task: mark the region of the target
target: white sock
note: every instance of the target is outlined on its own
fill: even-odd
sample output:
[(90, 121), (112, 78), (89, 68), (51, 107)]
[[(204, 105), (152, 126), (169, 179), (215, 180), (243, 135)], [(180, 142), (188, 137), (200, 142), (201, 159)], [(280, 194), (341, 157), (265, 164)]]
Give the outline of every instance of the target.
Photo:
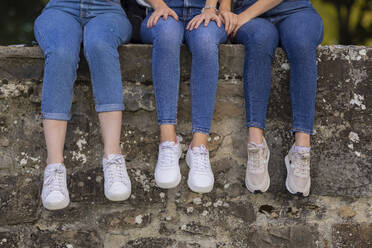
[(263, 141), (261, 144), (257, 144), (254, 142), (248, 142), (258, 147), (263, 147), (264, 145)]
[(294, 150), (296, 152), (310, 152), (311, 148), (312, 147), (308, 147), (300, 146), (295, 145)]

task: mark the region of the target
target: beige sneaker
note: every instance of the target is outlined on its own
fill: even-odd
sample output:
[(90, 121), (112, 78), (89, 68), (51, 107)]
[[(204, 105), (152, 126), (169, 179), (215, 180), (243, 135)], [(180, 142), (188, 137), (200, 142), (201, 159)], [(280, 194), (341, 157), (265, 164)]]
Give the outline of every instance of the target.
[(270, 152), (266, 142), (265, 138), (263, 138), (263, 146), (257, 145), (253, 143), (248, 143), (247, 152), (248, 150), (248, 157), (246, 173), (245, 181), (247, 189), (251, 192), (254, 193), (264, 192), (268, 190), (270, 184), (270, 180), (268, 170), (268, 165), (270, 154)]
[(305, 152), (301, 151), (295, 152), (294, 148), (295, 146), (294, 144), (288, 153), (288, 154), (285, 158), (285, 162), (287, 170), (286, 187), (289, 192), (293, 194), (301, 193), (304, 197), (309, 195), (311, 182), (310, 175), (310, 152)]

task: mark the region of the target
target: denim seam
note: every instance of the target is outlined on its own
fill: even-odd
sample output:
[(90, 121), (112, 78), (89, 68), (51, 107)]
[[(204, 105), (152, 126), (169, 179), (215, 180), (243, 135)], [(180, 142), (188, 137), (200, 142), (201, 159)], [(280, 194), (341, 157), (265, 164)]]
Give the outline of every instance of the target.
[[(34, 25), (34, 32), (36, 32), (38, 36), (42, 41), (45, 45), (45, 43), (44, 38), (39, 30), (38, 31), (37, 25)], [(40, 44), (39, 45), (40, 47)]]
[(253, 127), (260, 128), (264, 130), (266, 129), (265, 125), (260, 124), (262, 123), (254, 122), (247, 122), (246, 124), (246, 128)]
[(42, 119), (46, 119), (59, 120), (65, 120), (67, 121), (71, 119), (71, 115), (68, 113), (51, 113), (41, 112), (42, 116)]
[[(157, 98), (157, 97), (160, 93), (158, 86), (158, 83), (155, 79), (154, 70), (152, 73), (153, 80), (154, 79), (153, 83), (155, 96), (155, 101), (157, 113), (157, 114), (159, 118), (161, 106), (160, 101), (162, 100)], [(167, 124), (175, 125), (177, 124), (178, 106), (178, 100), (179, 94), (176, 94), (176, 104), (175, 119), (158, 119), (158, 125)], [(152, 43), (154, 43), (155, 39), (155, 37), (159, 37), (158, 36), (156, 33), (156, 30), (158, 30), (154, 28), (152, 29), (151, 30), (152, 35), (154, 38)], [(177, 93), (179, 93), (180, 79), (178, 81), (177, 89)], [(182, 45), (182, 40), (181, 43)]]
[(124, 110), (124, 104), (99, 104), (97, 105), (96, 106), (96, 111), (99, 112), (107, 112), (116, 111), (120, 111)]
[[(194, 123), (193, 117), (194, 119), (195, 117), (195, 108), (198, 106), (195, 106), (195, 101), (193, 101), (193, 96), (195, 95), (194, 90), (194, 74), (193, 72), (190, 76), (190, 87), (191, 109), (192, 123)], [(201, 128), (196, 128), (192, 127), (192, 133), (197, 132), (205, 133), (205, 129)], [(191, 52), (193, 45), (192, 39), (191, 38), (190, 41), (188, 45)]]
[[(210, 131), (210, 128), (205, 128), (193, 127), (192, 130), (193, 133), (198, 132), (209, 135)], [(194, 76), (193, 73), (190, 79), (190, 84), (191, 97), (192, 99), (195, 94), (195, 90), (196, 91), (194, 84)], [(216, 40), (215, 46), (216, 44), (217, 48), (217, 57), (218, 59), (219, 51), (219, 47), (220, 43), (223, 43), (227, 37), (225, 35), (219, 37), (219, 40)], [(197, 108), (196, 101), (191, 101), (192, 109), (192, 116), (194, 116), (196, 115), (195, 111)], [(190, 50), (194, 50), (191, 48), (196, 44), (193, 44), (193, 39), (189, 39), (188, 45)], [(211, 115), (212, 115), (213, 118), (213, 114), (215, 99), (214, 99), (212, 111)], [(217, 59), (217, 65), (219, 64)], [(218, 78), (217, 80), (217, 86), (218, 84)]]
[(314, 131), (309, 129), (303, 128), (294, 128), (294, 126), (291, 130), (291, 133), (300, 132), (302, 132), (310, 135), (314, 135)]
[[(177, 119), (164, 119), (162, 120), (158, 120), (158, 123), (159, 125), (164, 124), (177, 124)], [(160, 105), (159, 101), (155, 98), (156, 109), (158, 113), (159, 116)], [(178, 95), (177, 93), (176, 108), (176, 117), (178, 114)], [(155, 97), (157, 95), (157, 91), (159, 91), (155, 84), (154, 85), (154, 89)], [(179, 83), (178, 86), (179, 88)], [(179, 89), (178, 90), (179, 92)]]
[(177, 124), (177, 120), (158, 120), (158, 125), (168, 124), (172, 125), (176, 125)]
[[(248, 69), (244, 68), (244, 78), (243, 80), (244, 86), (248, 88), (248, 75), (246, 71)], [(249, 104), (249, 118), (252, 119), (253, 113), (252, 113), (253, 111), (251, 102), (247, 103)], [(248, 90), (247, 89), (249, 101), (251, 101), (252, 97), (251, 96), (251, 92), (252, 91)], [(246, 60), (248, 61), (248, 64), (252, 64), (252, 59), (251, 57), (251, 61)], [(246, 53), (245, 56), (247, 56)], [(255, 63), (254, 60), (253, 63)], [(247, 125), (249, 123), (248, 121)], [(257, 124), (259, 124), (258, 122)], [(245, 67), (245, 64), (244, 65)]]
[(205, 128), (192, 128), (192, 133), (196, 133), (195, 132), (206, 134), (209, 135), (210, 131), (209, 133), (210, 130)]
[(324, 36), (324, 26), (323, 21), (320, 22), (321, 26), (321, 29), (318, 41), (318, 45), (321, 44), (322, 40), (323, 42)]

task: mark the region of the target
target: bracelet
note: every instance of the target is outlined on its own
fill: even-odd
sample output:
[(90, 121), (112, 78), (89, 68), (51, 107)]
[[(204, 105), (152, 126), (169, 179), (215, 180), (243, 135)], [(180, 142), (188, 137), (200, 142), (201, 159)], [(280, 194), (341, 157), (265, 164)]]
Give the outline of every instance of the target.
[(209, 5), (210, 6), (206, 6), (203, 8), (202, 9), (201, 13), (205, 13), (203, 12), (207, 9), (215, 9), (217, 13), (217, 8), (215, 6)]

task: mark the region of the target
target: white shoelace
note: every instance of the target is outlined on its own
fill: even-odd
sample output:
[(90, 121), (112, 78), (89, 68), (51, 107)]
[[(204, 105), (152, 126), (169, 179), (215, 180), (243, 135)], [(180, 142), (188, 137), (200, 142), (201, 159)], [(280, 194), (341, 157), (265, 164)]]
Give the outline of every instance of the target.
[(295, 152), (294, 156), (294, 160), (292, 164), (292, 165), (294, 169), (294, 174), (297, 176), (305, 178), (309, 176), (310, 170), (310, 158), (309, 154), (305, 153), (303, 153)]
[(200, 148), (195, 148), (191, 149), (191, 151), (193, 155), (192, 168), (196, 170), (198, 172), (204, 173), (209, 172), (210, 168), (209, 157), (208, 151), (203, 144)]
[(172, 142), (173, 143), (168, 142), (164, 142), (164, 143), (160, 145), (159, 150), (159, 154), (161, 154), (159, 157), (159, 163), (160, 167), (164, 168), (168, 168), (173, 167), (177, 164), (178, 156), (178, 147)]
[(126, 168), (125, 167), (123, 159), (125, 159), (124, 158), (120, 156), (116, 156), (114, 157), (106, 160), (105, 163), (104, 172), (106, 172), (109, 180), (110, 185), (111, 185), (115, 182), (121, 182), (125, 185), (127, 186), (129, 182), (128, 181), (124, 172)]
[(262, 170), (264, 167), (264, 159), (266, 158), (262, 158), (263, 156), (263, 148), (257, 147), (253, 148), (248, 148), (248, 163), (246, 163), (250, 166), (248, 168), (253, 171)]
[(48, 169), (48, 170), (46, 173), (47, 176), (45, 180), (45, 183), (47, 191), (46, 194), (48, 194), (53, 191), (57, 191), (63, 193), (64, 195), (63, 187), (64, 189), (64, 171), (62, 165), (59, 165), (52, 169)]

